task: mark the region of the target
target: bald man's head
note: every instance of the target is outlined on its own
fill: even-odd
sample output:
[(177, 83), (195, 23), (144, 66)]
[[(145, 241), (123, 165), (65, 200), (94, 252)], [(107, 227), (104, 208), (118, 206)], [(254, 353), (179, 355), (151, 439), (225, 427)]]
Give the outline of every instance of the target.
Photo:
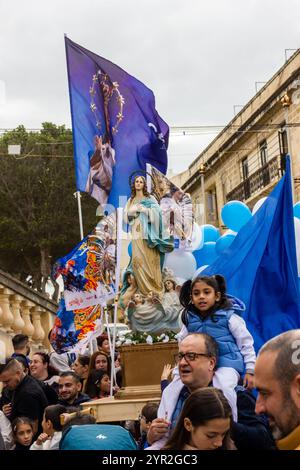
[(296, 375), (300, 374), (300, 329), (288, 331), (277, 336), (268, 341), (261, 349), (258, 358), (264, 354), (272, 355), (273, 361), (270, 361), (270, 366), (272, 370), (273, 377), (281, 383), (284, 389), (288, 388)]
[(300, 425), (300, 330), (291, 330), (276, 337), (267, 342), (260, 351), (256, 362), (255, 371), (255, 384), (258, 391), (258, 395), (256, 403), (256, 412), (259, 414), (266, 414), (269, 419), (269, 423), (273, 436), (276, 440), (281, 439), (287, 436), (296, 428)]

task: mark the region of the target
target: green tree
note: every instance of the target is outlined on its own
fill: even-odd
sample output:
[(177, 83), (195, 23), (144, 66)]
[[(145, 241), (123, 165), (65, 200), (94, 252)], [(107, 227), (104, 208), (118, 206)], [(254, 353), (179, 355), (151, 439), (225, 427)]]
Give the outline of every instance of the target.
[[(79, 228), (77, 202), (74, 196), (76, 190), (71, 131), (62, 126), (58, 126), (48, 122), (42, 124), (42, 129), (38, 132), (27, 132), (23, 125), (13, 130), (5, 133), (0, 139), (0, 262), (2, 269), (17, 277), (24, 282), (28, 282), (35, 289), (44, 293), (46, 284), (51, 272), (51, 266), (58, 257), (66, 255), (79, 241)], [(96, 212), (97, 202), (87, 194), (82, 194), (82, 206), (85, 235), (97, 224)], [(10, 144), (21, 144), (21, 156), (8, 155), (7, 146)], [(58, 292), (56, 287), (55, 298)]]

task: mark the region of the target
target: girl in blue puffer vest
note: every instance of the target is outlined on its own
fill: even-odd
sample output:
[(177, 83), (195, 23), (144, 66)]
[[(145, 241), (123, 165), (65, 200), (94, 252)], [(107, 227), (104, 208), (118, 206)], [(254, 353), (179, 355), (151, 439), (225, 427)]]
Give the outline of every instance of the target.
[(249, 389), (254, 387), (254, 369), (256, 357), (253, 345), (253, 339), (240, 315), (245, 309), (245, 305), (238, 299), (226, 294), (226, 283), (224, 277), (220, 275), (214, 276), (202, 276), (185, 282), (181, 288), (180, 301), (184, 308), (182, 316), (183, 327), (177, 338), (181, 341), (188, 333), (205, 333), (213, 337), (217, 342), (219, 351), (217, 367), (214, 376), (214, 386), (223, 390), (233, 408), (233, 414), (235, 421), (237, 418), (235, 389), (238, 384), (241, 375), (245, 372), (243, 385)]

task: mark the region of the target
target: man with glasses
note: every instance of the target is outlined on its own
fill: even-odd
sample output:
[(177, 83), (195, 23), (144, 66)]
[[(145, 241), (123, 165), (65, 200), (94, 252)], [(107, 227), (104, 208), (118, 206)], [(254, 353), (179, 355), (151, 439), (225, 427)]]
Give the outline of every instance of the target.
[[(179, 352), (177, 356), (179, 375), (169, 385), (164, 391), (158, 412), (158, 418), (153, 421), (148, 432), (148, 442), (151, 446), (150, 449), (161, 449), (168, 438), (170, 432), (175, 426), (185, 401), (191, 392), (200, 388), (211, 386), (221, 389), (216, 372), (215, 374), (218, 354), (218, 347), (216, 342), (211, 336), (201, 333), (193, 333), (185, 337), (179, 345)], [(255, 415), (255, 400), (251, 392), (247, 391), (242, 387), (238, 387), (237, 394), (238, 422), (232, 424), (232, 437), (238, 449), (268, 449), (273, 448), (273, 442), (264, 419)]]

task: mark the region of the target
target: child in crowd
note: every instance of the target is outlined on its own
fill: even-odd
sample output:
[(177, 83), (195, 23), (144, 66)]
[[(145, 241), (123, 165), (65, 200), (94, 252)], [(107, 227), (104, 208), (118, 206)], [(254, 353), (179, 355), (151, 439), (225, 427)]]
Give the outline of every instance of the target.
[(62, 427), (60, 419), (61, 415), (66, 412), (66, 408), (62, 405), (51, 405), (45, 408), (42, 424), (43, 432), (38, 437), (36, 441), (31, 445), (30, 450), (55, 450), (59, 449), (59, 444), (62, 434)]
[(170, 364), (165, 364), (161, 375), (161, 383), (160, 381), (161, 388), (161, 392), (163, 392), (165, 388), (170, 384), (169, 379), (172, 374), (174, 367)]
[(232, 413), (230, 406), (222, 391), (211, 387), (197, 390), (190, 395), (185, 402), (177, 423), (163, 450), (186, 450), (190, 451), (195, 450), (215, 450), (219, 448), (226, 450), (233, 450), (234, 446), (230, 438), (230, 429)]
[(140, 431), (141, 437), (139, 442), (138, 443), (139, 449), (142, 450), (148, 445), (147, 442), (147, 437), (148, 431), (152, 422), (156, 417), (157, 419), (157, 414), (159, 405), (156, 403), (150, 403), (152, 402), (148, 403), (142, 408), (141, 413), (139, 417), (140, 427)]
[(20, 450), (25, 451), (29, 450), (33, 439), (34, 434), (33, 423), (29, 418), (25, 417), (18, 417), (13, 421), (12, 426), (13, 435), (15, 443), (15, 447), (14, 450)]
[(226, 285), (224, 277), (220, 275), (198, 277), (192, 281), (187, 281), (183, 284), (180, 294), (180, 301), (184, 308), (182, 316), (183, 327), (177, 338), (180, 342), (188, 333), (205, 333), (213, 337), (218, 342), (219, 354), (217, 368), (214, 377), (214, 385), (223, 391), (232, 408), (234, 420), (237, 420), (236, 394), (235, 389), (238, 384), (241, 375), (245, 372), (243, 385), (249, 389), (254, 388), (254, 369), (256, 357), (253, 345), (253, 339), (240, 315), (245, 309), (245, 305), (238, 299), (226, 294)]
[[(100, 398), (106, 398), (110, 396), (110, 391), (111, 383), (110, 378), (107, 372), (103, 371), (96, 371), (94, 376), (95, 382), (95, 384), (98, 390), (95, 399)], [(113, 392), (114, 393), (118, 390), (114, 387)]]

